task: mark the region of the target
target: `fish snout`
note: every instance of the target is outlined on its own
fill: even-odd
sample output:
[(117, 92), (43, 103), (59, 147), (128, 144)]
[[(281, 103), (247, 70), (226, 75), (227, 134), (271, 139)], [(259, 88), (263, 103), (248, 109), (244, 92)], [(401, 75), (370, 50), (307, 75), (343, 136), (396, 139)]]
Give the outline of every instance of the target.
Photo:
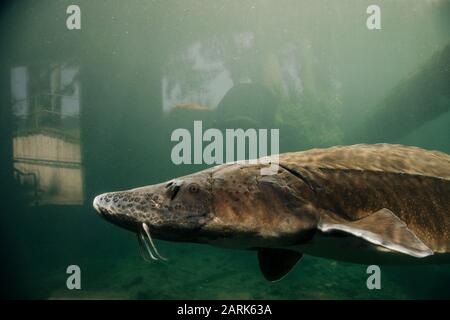
[(93, 201), (93, 206), (100, 216), (110, 222), (116, 225), (135, 232), (140, 224), (142, 223), (139, 212), (135, 211), (133, 203), (131, 202), (130, 193), (125, 191), (118, 192), (114, 192), (101, 194), (95, 197)]
[(112, 192), (110, 193), (104, 193), (99, 195), (94, 198), (93, 202), (93, 206), (99, 214), (103, 216), (112, 215), (116, 215), (120, 214), (125, 213), (126, 209), (126, 205), (125, 203), (128, 197), (124, 192)]
[(98, 213), (102, 215), (105, 215), (109, 213), (108, 207), (108, 203), (107, 199), (110, 200), (107, 197), (107, 193), (105, 193), (96, 196), (93, 201), (93, 206)]

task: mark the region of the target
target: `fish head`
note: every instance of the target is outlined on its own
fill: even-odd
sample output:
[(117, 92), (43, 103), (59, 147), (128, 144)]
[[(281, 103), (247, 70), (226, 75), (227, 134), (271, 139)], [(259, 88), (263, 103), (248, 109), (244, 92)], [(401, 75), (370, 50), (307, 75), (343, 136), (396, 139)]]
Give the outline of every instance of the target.
[(317, 218), (300, 192), (302, 186), (299, 179), (292, 180), (289, 174), (281, 173), (265, 176), (261, 175), (262, 165), (245, 164), (237, 162), (216, 167), (158, 184), (124, 191), (101, 194), (94, 199), (94, 208), (107, 220), (119, 226), (138, 233), (142, 230), (142, 226), (148, 226), (150, 232), (155, 238), (164, 240), (201, 243), (208, 243), (217, 246), (244, 249), (293, 245), (310, 236), (311, 232), (316, 230)]
[(253, 249), (263, 247), (282, 247), (300, 244), (311, 240), (315, 232), (319, 217), (316, 210), (312, 204), (312, 192), (303, 182), (284, 170), (280, 170), (274, 174), (264, 176), (261, 169), (265, 168), (266, 164), (254, 164), (243, 161), (221, 166), (212, 173), (213, 214), (203, 228), (209, 243), (217, 246), (241, 249)]
[(148, 226), (149, 230), (154, 237), (163, 240), (193, 242), (200, 242), (201, 229), (212, 217), (213, 207), (211, 189), (212, 185), (211, 176), (207, 170), (184, 177), (174, 179), (162, 183), (124, 191), (104, 193), (94, 198), (93, 206), (102, 217), (116, 225), (137, 233), (141, 231), (144, 224)]

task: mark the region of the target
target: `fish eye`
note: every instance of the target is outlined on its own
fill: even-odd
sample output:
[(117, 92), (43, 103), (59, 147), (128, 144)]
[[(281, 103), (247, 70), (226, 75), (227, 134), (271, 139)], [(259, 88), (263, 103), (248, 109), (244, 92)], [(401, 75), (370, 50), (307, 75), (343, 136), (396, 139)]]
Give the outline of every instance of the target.
[(197, 184), (193, 183), (191, 184), (190, 184), (188, 188), (191, 193), (197, 193), (199, 190), (199, 186)]

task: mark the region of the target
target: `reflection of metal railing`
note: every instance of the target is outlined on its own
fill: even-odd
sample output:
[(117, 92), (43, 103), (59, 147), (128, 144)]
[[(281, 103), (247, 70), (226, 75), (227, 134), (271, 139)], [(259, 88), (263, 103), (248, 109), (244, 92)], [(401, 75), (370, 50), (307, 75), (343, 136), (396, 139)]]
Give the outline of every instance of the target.
[(16, 162), (32, 164), (38, 165), (42, 165), (60, 168), (76, 168), (76, 169), (80, 168), (81, 162), (79, 159), (70, 160), (50, 159), (43, 159), (27, 157), (14, 157), (14, 161)]
[(15, 168), (13, 168), (14, 179), (18, 182), (19, 185), (26, 185), (25, 182), (25, 178), (27, 177), (31, 177), (31, 182), (32, 180), (31, 186), (33, 190), (34, 201), (37, 202), (38, 200), (39, 192), (38, 183), (38, 179), (36, 173), (32, 172), (24, 172)]
[(18, 132), (26, 132), (30, 131), (43, 130), (55, 132), (66, 137), (78, 139), (79, 137), (79, 115), (77, 114), (61, 112), (56, 106), (60, 106), (60, 102), (56, 102), (52, 99), (66, 98), (64, 99), (72, 99), (77, 101), (80, 100), (76, 97), (60, 94), (41, 93), (21, 100), (17, 100), (13, 102), (13, 106), (26, 101), (28, 108), (31, 112), (16, 116), (16, 128)]
[[(71, 100), (75, 101), (79, 101), (79, 97), (76, 97), (68, 95), (47, 93), (40, 93), (23, 99), (19, 99), (12, 101), (13, 107), (17, 105), (25, 103), (29, 109), (34, 110), (45, 110), (57, 112), (56, 108), (62, 104), (59, 102), (57, 102), (53, 99), (58, 99), (62, 98)], [(75, 116), (73, 115), (65, 114), (65, 116)]]
[(79, 120), (79, 116), (77, 116), (60, 112), (43, 109), (42, 110), (30, 113), (28, 116), (29, 119), (32, 119), (31, 123), (27, 126), (31, 127), (29, 126), (36, 128), (40, 127), (42, 125), (49, 125), (49, 120), (55, 122), (54, 125), (56, 125), (57, 121), (62, 120), (60, 119), (65, 118), (72, 119), (73, 121), (77, 121)]
[[(52, 93), (41, 93), (39, 94), (33, 95), (29, 97), (22, 99), (18, 99), (13, 101), (13, 105), (17, 103), (26, 101), (29, 103), (34, 103), (35, 106), (40, 105), (49, 105), (48, 101), (53, 97), (57, 97), (74, 100), (79, 100), (79, 97), (75, 97), (68, 95)], [(43, 103), (42, 101), (44, 98), (48, 100)]]

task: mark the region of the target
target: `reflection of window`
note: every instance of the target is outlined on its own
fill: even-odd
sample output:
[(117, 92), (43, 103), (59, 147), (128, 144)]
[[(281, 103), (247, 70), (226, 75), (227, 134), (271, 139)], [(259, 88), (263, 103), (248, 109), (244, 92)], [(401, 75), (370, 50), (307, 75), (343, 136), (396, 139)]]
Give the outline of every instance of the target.
[(18, 67), (12, 68), (11, 73), (11, 87), (12, 107), (12, 111), (14, 116), (22, 119), (26, 116), (28, 109), (28, 71), (26, 67), (22, 66)]
[(234, 35), (234, 41), (238, 51), (241, 51), (246, 49), (250, 49), (254, 46), (255, 38), (254, 34), (251, 32), (242, 32)]
[(61, 87), (63, 92), (61, 100), (61, 113), (63, 117), (72, 116), (79, 116), (79, 107), (80, 85), (78, 81), (78, 67), (70, 67), (66, 66), (61, 69)]
[(80, 108), (80, 84), (78, 78), (78, 67), (61, 64), (53, 64), (49, 66), (38, 66), (18, 67), (11, 69), (11, 89), (13, 113), (18, 123), (13, 140), (13, 149), (15, 178), (34, 204), (83, 204), (83, 177), (82, 173), (79, 118)]
[(163, 110), (168, 111), (177, 106), (189, 104), (201, 105), (210, 108), (215, 108), (226, 93), (231, 88), (233, 83), (231, 79), (230, 72), (226, 69), (224, 59), (224, 50), (222, 45), (214, 40), (207, 42), (198, 42), (194, 43), (184, 51), (172, 56), (166, 65), (164, 75), (162, 80)]
[(303, 92), (303, 85), (302, 81), (300, 77), (300, 67), (297, 61), (298, 54), (295, 46), (291, 44), (285, 47), (280, 53), (280, 69), (282, 77), (282, 83), (283, 89), (285, 94), (289, 96), (295, 97)]

